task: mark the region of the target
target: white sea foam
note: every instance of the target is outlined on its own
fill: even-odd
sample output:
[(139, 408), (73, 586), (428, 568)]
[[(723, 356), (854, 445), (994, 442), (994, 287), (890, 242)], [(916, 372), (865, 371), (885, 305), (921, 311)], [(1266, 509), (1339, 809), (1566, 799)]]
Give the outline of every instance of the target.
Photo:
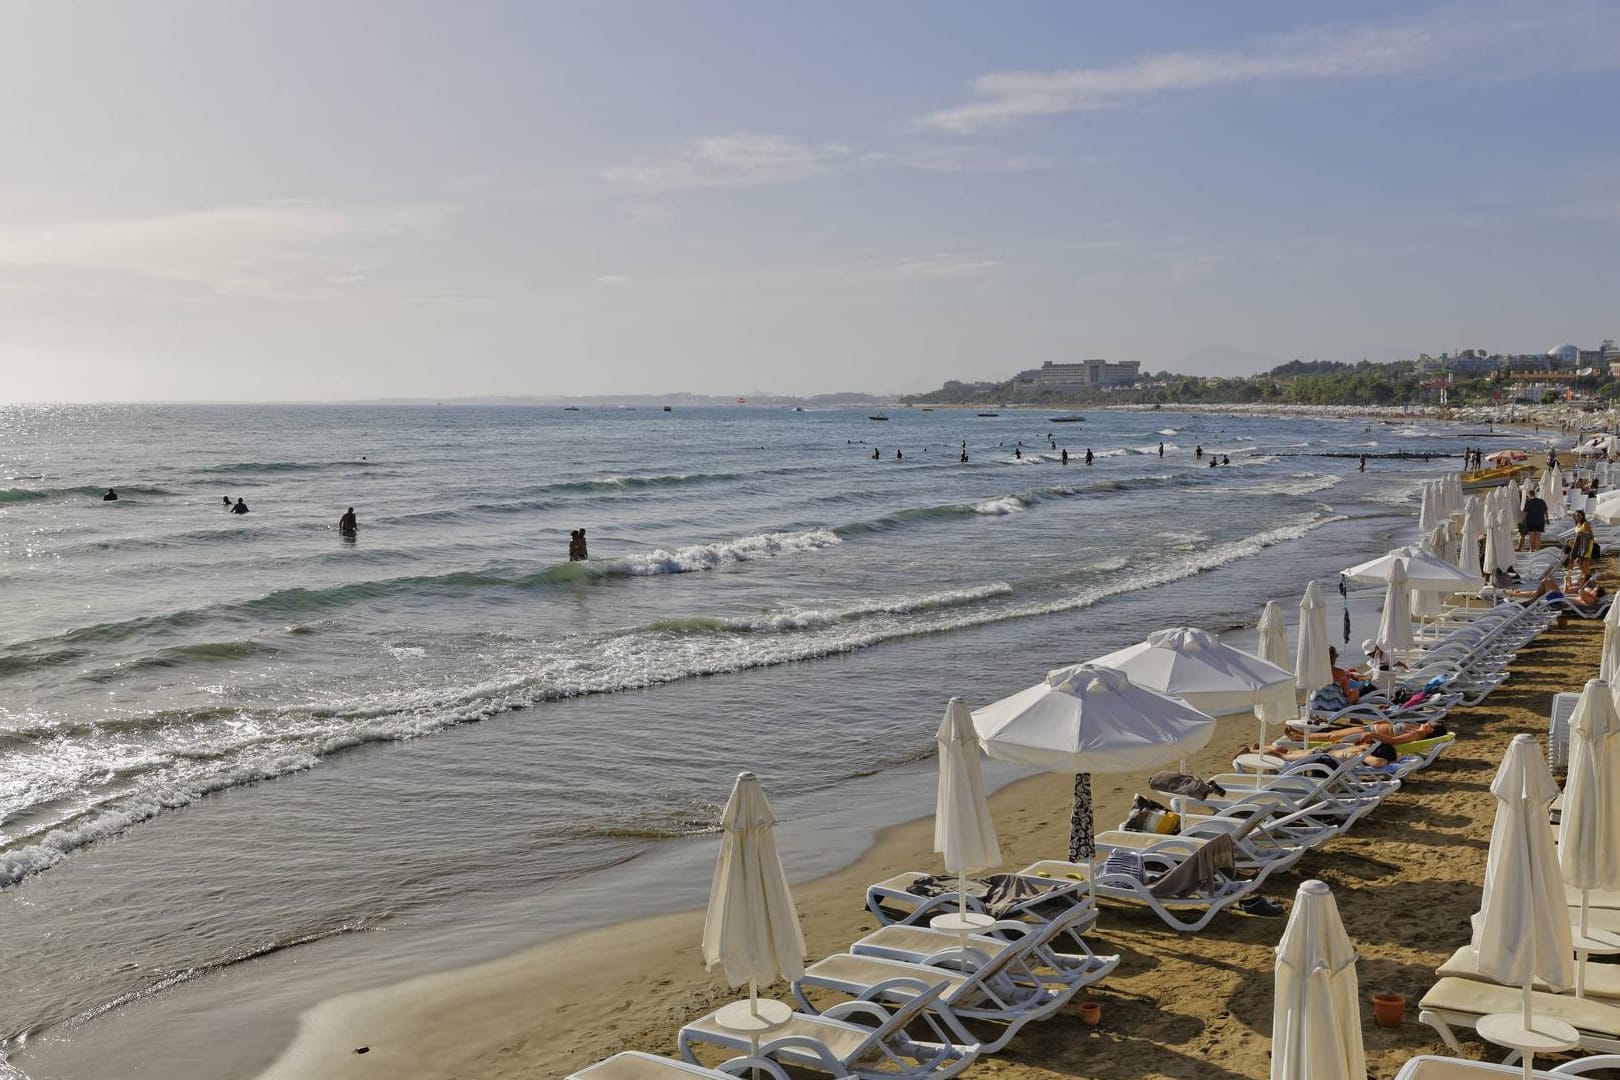
[(1015, 495), (1010, 495), (974, 504), (973, 508), (974, 512), (979, 514), (997, 516), (1020, 512), (1027, 509), (1029, 505), (1023, 498)]
[(779, 556), (812, 552), (841, 544), (840, 538), (830, 529), (816, 529), (795, 533), (764, 533), (722, 542), (689, 546), (670, 551), (661, 549), (607, 560), (605, 572), (640, 576), (685, 573), (711, 569), (730, 563), (738, 563)]

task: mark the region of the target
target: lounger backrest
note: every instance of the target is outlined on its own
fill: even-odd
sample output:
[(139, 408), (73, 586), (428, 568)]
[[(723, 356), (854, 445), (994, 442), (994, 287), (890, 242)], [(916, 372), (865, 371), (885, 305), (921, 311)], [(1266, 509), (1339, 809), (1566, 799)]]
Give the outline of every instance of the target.
[(881, 1049), (935, 1003), (944, 992), (948, 984), (941, 981), (921, 990), (891, 1011), (888, 1020), (873, 1030), (845, 1059), (845, 1064), (856, 1062)]
[(1054, 941), (1057, 936), (1079, 921), (1090, 917), (1092, 913), (1087, 907), (1076, 905), (1000, 951), (981, 967), (968, 974), (968, 978), (951, 996), (952, 1001), (959, 1001), (965, 996), (977, 995), (980, 986), (995, 979), (1012, 966), (1023, 963)]

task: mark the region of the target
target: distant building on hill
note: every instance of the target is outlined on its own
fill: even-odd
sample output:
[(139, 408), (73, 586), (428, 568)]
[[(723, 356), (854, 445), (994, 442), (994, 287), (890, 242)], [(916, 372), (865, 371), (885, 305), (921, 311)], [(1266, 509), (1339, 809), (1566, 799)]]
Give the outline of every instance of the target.
[(1076, 363), (1063, 363), (1045, 362), (1036, 374), (1036, 384), (1042, 388), (1065, 389), (1122, 385), (1136, 382), (1140, 376), (1140, 365), (1139, 361), (1110, 362), (1100, 359), (1090, 359)]

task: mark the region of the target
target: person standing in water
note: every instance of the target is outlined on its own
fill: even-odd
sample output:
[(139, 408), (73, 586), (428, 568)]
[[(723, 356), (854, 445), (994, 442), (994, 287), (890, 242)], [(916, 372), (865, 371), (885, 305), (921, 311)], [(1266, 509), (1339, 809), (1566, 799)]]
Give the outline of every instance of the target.
[(118, 496), (115, 490), (111, 488), (109, 488), (101, 501), (118, 501)]
[(1165, 448), (1162, 440), (1158, 445), (1158, 456), (1163, 458), (1165, 454)]
[(903, 452), (897, 448), (895, 456), (896, 460), (903, 460)]
[(1087, 448), (1084, 459), (1085, 465), (1090, 466), (1093, 464), (1094, 456), (1091, 449)]
[(236, 502), (231, 508), (231, 512), (235, 514), (245, 514), (249, 512), (249, 508), (247, 507), (243, 498), (239, 497)]
[(1061, 451), (1061, 464), (1066, 465), (1068, 464), (1069, 460), (1067, 449), (1066, 448)]
[(1195, 458), (1201, 460), (1203, 457), (1203, 453), (1202, 449), (1201, 444), (1195, 447)]
[(588, 559), (588, 553), (584, 529), (577, 529), (570, 532), (569, 555), (569, 561), (584, 561)]
[(357, 519), (354, 508), (351, 506), (340, 518), (338, 522), (338, 531), (345, 536), (354, 536), (357, 532)]
[(1021, 460), (1021, 448), (1015, 448), (1015, 459)]
[(880, 452), (878, 448), (874, 448), (871, 456), (873, 460), (878, 460), (880, 457)]
[(223, 497), (223, 502), (224, 508), (229, 512), (232, 508), (232, 501), (228, 495)]
[(1364, 473), (1366, 469), (1366, 454), (1360, 454), (1358, 471)]

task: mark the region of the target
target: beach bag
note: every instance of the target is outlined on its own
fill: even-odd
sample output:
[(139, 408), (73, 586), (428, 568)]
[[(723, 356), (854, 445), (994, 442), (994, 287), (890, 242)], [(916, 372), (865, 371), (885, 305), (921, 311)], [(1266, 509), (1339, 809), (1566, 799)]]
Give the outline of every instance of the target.
[(1153, 800), (1137, 794), (1134, 798), (1131, 811), (1124, 824), (1124, 830), (1167, 835), (1178, 834), (1181, 820), (1179, 815)]
[(1210, 795), (1225, 796), (1226, 790), (1212, 780), (1201, 779), (1195, 776), (1172, 770), (1165, 770), (1152, 775), (1148, 782), (1149, 787), (1156, 792), (1174, 795), (1188, 796), (1200, 800), (1207, 800)]

